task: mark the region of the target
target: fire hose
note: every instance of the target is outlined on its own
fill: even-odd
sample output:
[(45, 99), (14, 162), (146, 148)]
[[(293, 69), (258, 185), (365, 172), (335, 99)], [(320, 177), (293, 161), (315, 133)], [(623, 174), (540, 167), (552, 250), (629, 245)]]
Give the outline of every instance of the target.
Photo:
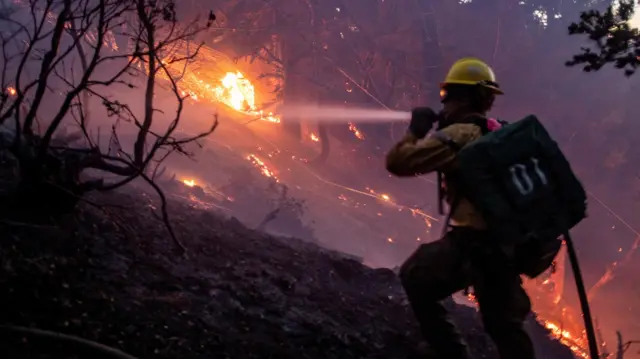
[(591, 359), (599, 359), (598, 345), (596, 340), (596, 336), (590, 309), (582, 275), (577, 256), (572, 239), (568, 231), (564, 235), (564, 239), (566, 244), (570, 262), (575, 281), (583, 317), (590, 355)]
[(93, 351), (102, 354), (102, 357), (109, 357), (117, 359), (138, 359), (138, 358), (106, 345), (95, 342), (75, 336), (60, 333), (52, 331), (48, 331), (39, 329), (7, 325), (0, 325), (0, 333), (25, 336), (32, 336), (47, 339), (51, 339), (69, 343), (72, 343)]

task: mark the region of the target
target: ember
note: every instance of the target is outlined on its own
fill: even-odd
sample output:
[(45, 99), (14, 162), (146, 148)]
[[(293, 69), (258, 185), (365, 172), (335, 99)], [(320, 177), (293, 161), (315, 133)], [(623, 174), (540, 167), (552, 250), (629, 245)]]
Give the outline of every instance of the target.
[(255, 155), (251, 154), (246, 157), (247, 161), (248, 160), (256, 167), (260, 170), (260, 171), (265, 177), (272, 178), (276, 180), (276, 182), (279, 182), (279, 180), (276, 176), (274, 172), (266, 165), (267, 164)]
[(350, 122), (349, 125), (349, 130), (351, 130), (358, 139), (363, 140), (365, 139), (364, 135), (362, 133), (354, 124)]

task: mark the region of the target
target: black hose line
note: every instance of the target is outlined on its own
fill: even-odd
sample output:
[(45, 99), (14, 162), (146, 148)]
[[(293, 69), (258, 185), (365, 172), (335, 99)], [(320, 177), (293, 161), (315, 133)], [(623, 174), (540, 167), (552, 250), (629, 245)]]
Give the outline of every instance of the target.
[(589, 348), (589, 352), (591, 359), (599, 359), (598, 343), (597, 342), (590, 309), (582, 275), (577, 256), (570, 233), (565, 232), (564, 237), (576, 285), (582, 311)]
[(52, 331), (48, 331), (39, 329), (7, 325), (0, 325), (0, 333), (9, 334), (19, 334), (27, 336), (33, 336), (42, 338), (58, 340), (64, 342), (77, 344), (87, 349), (90, 349), (101, 353), (113, 358), (122, 359), (139, 359), (135, 357), (114, 348), (95, 342), (75, 336), (60, 333)]

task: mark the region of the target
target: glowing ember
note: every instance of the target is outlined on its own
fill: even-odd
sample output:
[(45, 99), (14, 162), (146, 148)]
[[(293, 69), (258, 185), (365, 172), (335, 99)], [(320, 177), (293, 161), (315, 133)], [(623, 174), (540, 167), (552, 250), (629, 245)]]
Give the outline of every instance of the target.
[(319, 142), (319, 140), (318, 136), (312, 133), (310, 135), (310, 139), (315, 142)]
[(364, 135), (362, 133), (354, 124), (350, 122), (349, 125), (349, 130), (351, 130), (358, 139), (363, 140), (365, 139)]
[(182, 183), (189, 187), (194, 187), (196, 185), (195, 180), (192, 179), (188, 180), (184, 179), (186, 180), (181, 181), (184, 182)]
[(468, 300), (470, 300), (472, 302), (477, 305), (477, 300), (474, 294), (472, 293), (468, 293), (467, 296)]
[(17, 92), (16, 89), (12, 87), (8, 87), (7, 90), (7, 91), (11, 96), (15, 96)]
[(383, 201), (387, 202), (391, 202), (391, 197), (387, 194), (383, 193), (379, 193), (372, 189), (368, 187), (366, 187), (366, 188), (370, 194)]
[(256, 167), (260, 170), (260, 171), (265, 177), (272, 178), (276, 180), (276, 182), (279, 182), (279, 180), (276, 176), (274, 172), (270, 169), (269, 168), (264, 161), (263, 161), (255, 155), (251, 154), (246, 157), (247, 161), (248, 160)]

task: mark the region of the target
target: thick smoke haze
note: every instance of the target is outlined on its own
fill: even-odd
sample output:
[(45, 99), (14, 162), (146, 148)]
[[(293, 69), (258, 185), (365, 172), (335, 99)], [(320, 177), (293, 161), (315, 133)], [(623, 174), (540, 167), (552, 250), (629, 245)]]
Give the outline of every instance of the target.
[[(640, 242), (638, 210), (640, 197), (640, 153), (636, 148), (640, 110), (637, 101), (640, 77), (627, 78), (620, 72), (608, 68), (593, 74), (564, 66), (585, 40), (568, 34), (567, 27), (588, 6), (603, 7), (606, 1), (401, 0), (324, 1), (312, 6), (304, 1), (279, 0), (266, 7), (262, 0), (180, 2), (179, 13), (185, 18), (213, 10), (218, 17), (212, 28), (198, 37), (207, 47), (189, 68), (195, 69), (179, 83), (189, 95), (178, 132), (185, 135), (205, 131), (217, 113), (221, 124), (212, 135), (188, 147), (194, 158), (172, 156), (165, 161), (166, 175), (186, 184), (182, 190), (166, 189), (172, 195), (235, 217), (249, 225), (277, 234), (300, 237), (356, 256), (372, 267), (395, 267), (421, 243), (438, 239), (444, 218), (438, 214), (435, 179), (430, 176), (408, 179), (393, 178), (384, 169), (384, 153), (405, 133), (408, 112), (414, 106), (429, 106), (439, 110), (439, 84), (452, 62), (463, 56), (478, 56), (492, 65), (504, 94), (497, 100), (491, 115), (511, 122), (532, 113), (537, 115), (557, 140), (589, 192), (589, 217), (573, 231), (595, 317), (612, 352), (617, 329), (629, 340), (640, 339), (640, 325), (637, 320), (640, 303), (640, 269), (635, 252)], [(108, 150), (114, 124), (98, 97), (92, 97), (88, 105), (92, 120), (89, 131)], [(253, 104), (245, 98), (238, 104), (211, 89), (224, 86), (224, 74), (241, 72), (256, 92)], [(177, 106), (165, 82), (154, 94), (159, 111), (153, 129), (167, 128)], [(109, 97), (127, 103), (135, 113), (144, 113), (143, 90), (123, 86), (104, 90)], [(569, 266), (565, 265), (560, 305), (579, 310)], [(56, 80), (38, 114), (44, 125), (63, 99), (55, 90), (64, 81)], [(129, 152), (135, 140), (136, 124), (118, 122), (119, 147)], [(207, 200), (182, 191), (200, 187)], [(37, 75), (38, 62), (27, 63), (32, 77)], [(139, 87), (145, 82), (143, 73), (130, 80)], [(102, 75), (117, 70), (117, 64), (111, 64)], [(70, 118), (65, 127), (73, 133), (74, 121)], [(355, 114), (337, 109), (365, 109)], [(640, 358), (629, 352), (626, 359)]]

